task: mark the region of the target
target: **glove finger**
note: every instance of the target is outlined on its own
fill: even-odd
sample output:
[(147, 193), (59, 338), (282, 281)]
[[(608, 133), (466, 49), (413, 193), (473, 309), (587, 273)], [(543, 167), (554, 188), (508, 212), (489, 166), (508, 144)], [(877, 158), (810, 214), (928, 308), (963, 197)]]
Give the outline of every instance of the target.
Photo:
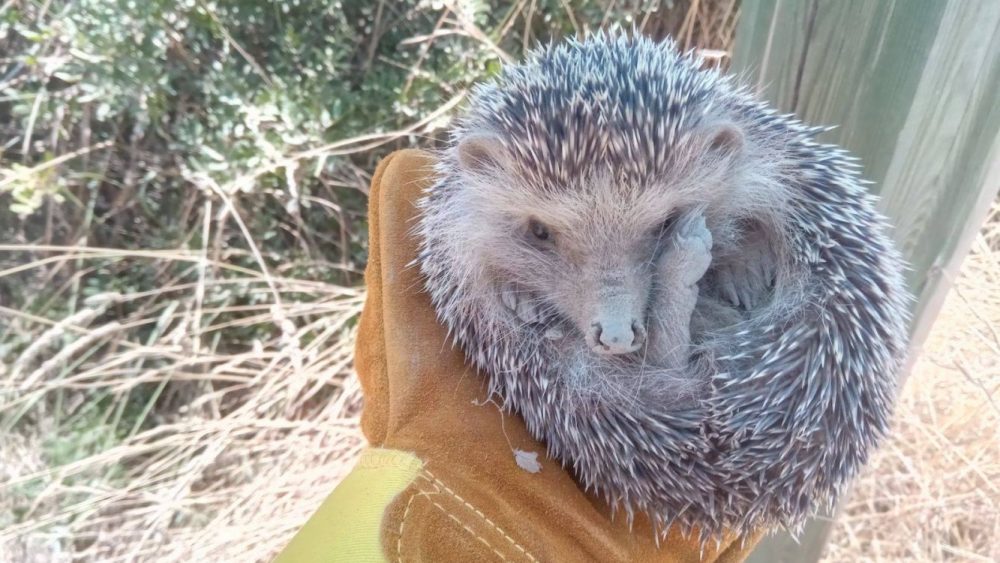
[(392, 326), (404, 333), (407, 346), (420, 346), (437, 358), (446, 335), (444, 329), (438, 322), (428, 294), (424, 289), (424, 279), (416, 260), (419, 253), (419, 238), (416, 232), (419, 219), (418, 201), (433, 181), (433, 158), (427, 153), (415, 150), (404, 150), (394, 154), (392, 161), (386, 167), (372, 200), (378, 200), (376, 214), (381, 270), (381, 287), (383, 303), (383, 316), (387, 327)]
[[(433, 182), (433, 157), (424, 151), (404, 150), (392, 154), (380, 165), (373, 179), (369, 205), (369, 263), (365, 273), (368, 293), (360, 324), (355, 359), (366, 400), (362, 418), (363, 429), (371, 444), (382, 445), (400, 428), (413, 425), (413, 418), (453, 408), (455, 380), (460, 380), (467, 368), (462, 352), (449, 341), (446, 330), (438, 321), (428, 294), (424, 291), (423, 276), (415, 261), (419, 251), (419, 237), (414, 233), (419, 217), (418, 200)], [(441, 377), (441, 374), (455, 374), (454, 378)]]

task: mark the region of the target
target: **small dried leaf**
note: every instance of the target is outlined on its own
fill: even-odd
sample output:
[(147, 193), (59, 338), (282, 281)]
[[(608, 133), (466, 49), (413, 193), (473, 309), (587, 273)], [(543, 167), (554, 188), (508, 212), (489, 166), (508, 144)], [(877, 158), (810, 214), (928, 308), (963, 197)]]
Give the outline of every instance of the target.
[(530, 473), (537, 473), (541, 471), (542, 467), (539, 461), (537, 452), (532, 452), (516, 449), (515, 448), (514, 453), (515, 460), (519, 467)]

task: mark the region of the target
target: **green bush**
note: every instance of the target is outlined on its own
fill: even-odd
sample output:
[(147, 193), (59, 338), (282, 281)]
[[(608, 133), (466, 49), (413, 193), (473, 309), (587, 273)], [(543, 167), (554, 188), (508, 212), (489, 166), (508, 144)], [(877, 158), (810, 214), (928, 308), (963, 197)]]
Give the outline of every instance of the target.
[[(434, 144), (448, 115), (406, 135), (345, 144), (338, 152), (320, 149), (332, 143), (395, 131), (417, 122), (499, 68), (498, 50), (519, 58), (524, 46), (606, 24), (635, 24), (636, 13), (651, 30), (679, 25), (688, 7), (668, 5), (646, 14), (662, 2), (572, 2), (545, 0), (524, 5), (508, 1), (406, 1), (100, 0), (8, 3), (0, 17), (0, 52), (12, 54), (0, 63), (0, 126), (4, 181), (0, 186), (0, 234), (7, 240), (75, 245), (84, 235), (88, 245), (133, 248), (164, 248), (195, 244), (190, 232), (201, 224), (200, 209), (190, 210), (191, 200), (212, 183), (238, 194), (254, 194), (238, 198), (250, 230), (274, 265), (320, 260), (345, 266), (330, 275), (341, 283), (358, 280), (343, 271), (357, 271), (365, 256), (364, 192), (368, 174), (377, 159), (396, 146)], [(0, 279), (0, 294), (14, 302), (23, 279)], [(67, 159), (56, 166), (47, 165), (60, 156)], [(233, 235), (227, 242), (241, 244)]]

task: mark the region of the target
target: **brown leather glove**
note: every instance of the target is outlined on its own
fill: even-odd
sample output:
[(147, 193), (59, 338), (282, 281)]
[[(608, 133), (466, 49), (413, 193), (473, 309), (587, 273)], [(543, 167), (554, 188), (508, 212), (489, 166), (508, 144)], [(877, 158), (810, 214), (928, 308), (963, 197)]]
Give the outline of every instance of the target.
[[(675, 530), (658, 547), (648, 522), (638, 517), (631, 531), (622, 517), (612, 521), (604, 503), (582, 491), (559, 463), (546, 457), (544, 446), (532, 438), (519, 418), (502, 412), (487, 394), (486, 379), (466, 364), (463, 354), (447, 339), (445, 330), (437, 321), (417, 267), (406, 267), (415, 259), (417, 243), (410, 235), (416, 217), (415, 200), (432, 182), (432, 156), (421, 151), (403, 150), (386, 157), (374, 175), (370, 198), (370, 255), (366, 275), (368, 295), (361, 320), (355, 359), (365, 395), (362, 429), (373, 447), (287, 548), (280, 561), (386, 560), (393, 561), (692, 561), (741, 562), (758, 538), (729, 538), (720, 544), (708, 542), (702, 553), (700, 542)], [(536, 454), (541, 469), (533, 473), (517, 463), (514, 450)]]

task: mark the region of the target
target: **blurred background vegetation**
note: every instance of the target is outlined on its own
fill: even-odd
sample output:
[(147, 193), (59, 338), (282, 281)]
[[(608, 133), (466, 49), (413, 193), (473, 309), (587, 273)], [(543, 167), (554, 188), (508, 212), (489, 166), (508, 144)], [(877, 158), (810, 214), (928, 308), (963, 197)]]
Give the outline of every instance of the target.
[(349, 466), (362, 442), (357, 429), (359, 394), (350, 368), (353, 328), (363, 297), (359, 287), (366, 256), (366, 197), (370, 175), (380, 157), (401, 146), (436, 147), (469, 88), (538, 43), (618, 24), (659, 38), (669, 34), (724, 65), (738, 11), (738, 0), (392, 0), (0, 0), (0, 433), (0, 559), (268, 559)]
[[(0, 123), (3, 145), (3, 239), (46, 244), (86, 244), (130, 248), (197, 247), (201, 219), (195, 196), (222, 188), (236, 195), (268, 265), (343, 281), (357, 281), (348, 274), (364, 261), (364, 191), (368, 175), (378, 158), (399, 145), (432, 145), (470, 84), (496, 73), (502, 61), (518, 57), (534, 43), (612, 24), (638, 25), (655, 36), (681, 30), (684, 45), (728, 48), (735, 1), (701, 2), (702, 11), (729, 9), (709, 30), (685, 2), (590, 1), (569, 3), (564, 0), (499, 1), (250, 1), (80, 0), (6, 2), (0, 15), (0, 49), (2, 60)], [(156, 272), (112, 273), (118, 290), (152, 287)], [(23, 298), (24, 284), (5, 277), (2, 290), (9, 303)]]

